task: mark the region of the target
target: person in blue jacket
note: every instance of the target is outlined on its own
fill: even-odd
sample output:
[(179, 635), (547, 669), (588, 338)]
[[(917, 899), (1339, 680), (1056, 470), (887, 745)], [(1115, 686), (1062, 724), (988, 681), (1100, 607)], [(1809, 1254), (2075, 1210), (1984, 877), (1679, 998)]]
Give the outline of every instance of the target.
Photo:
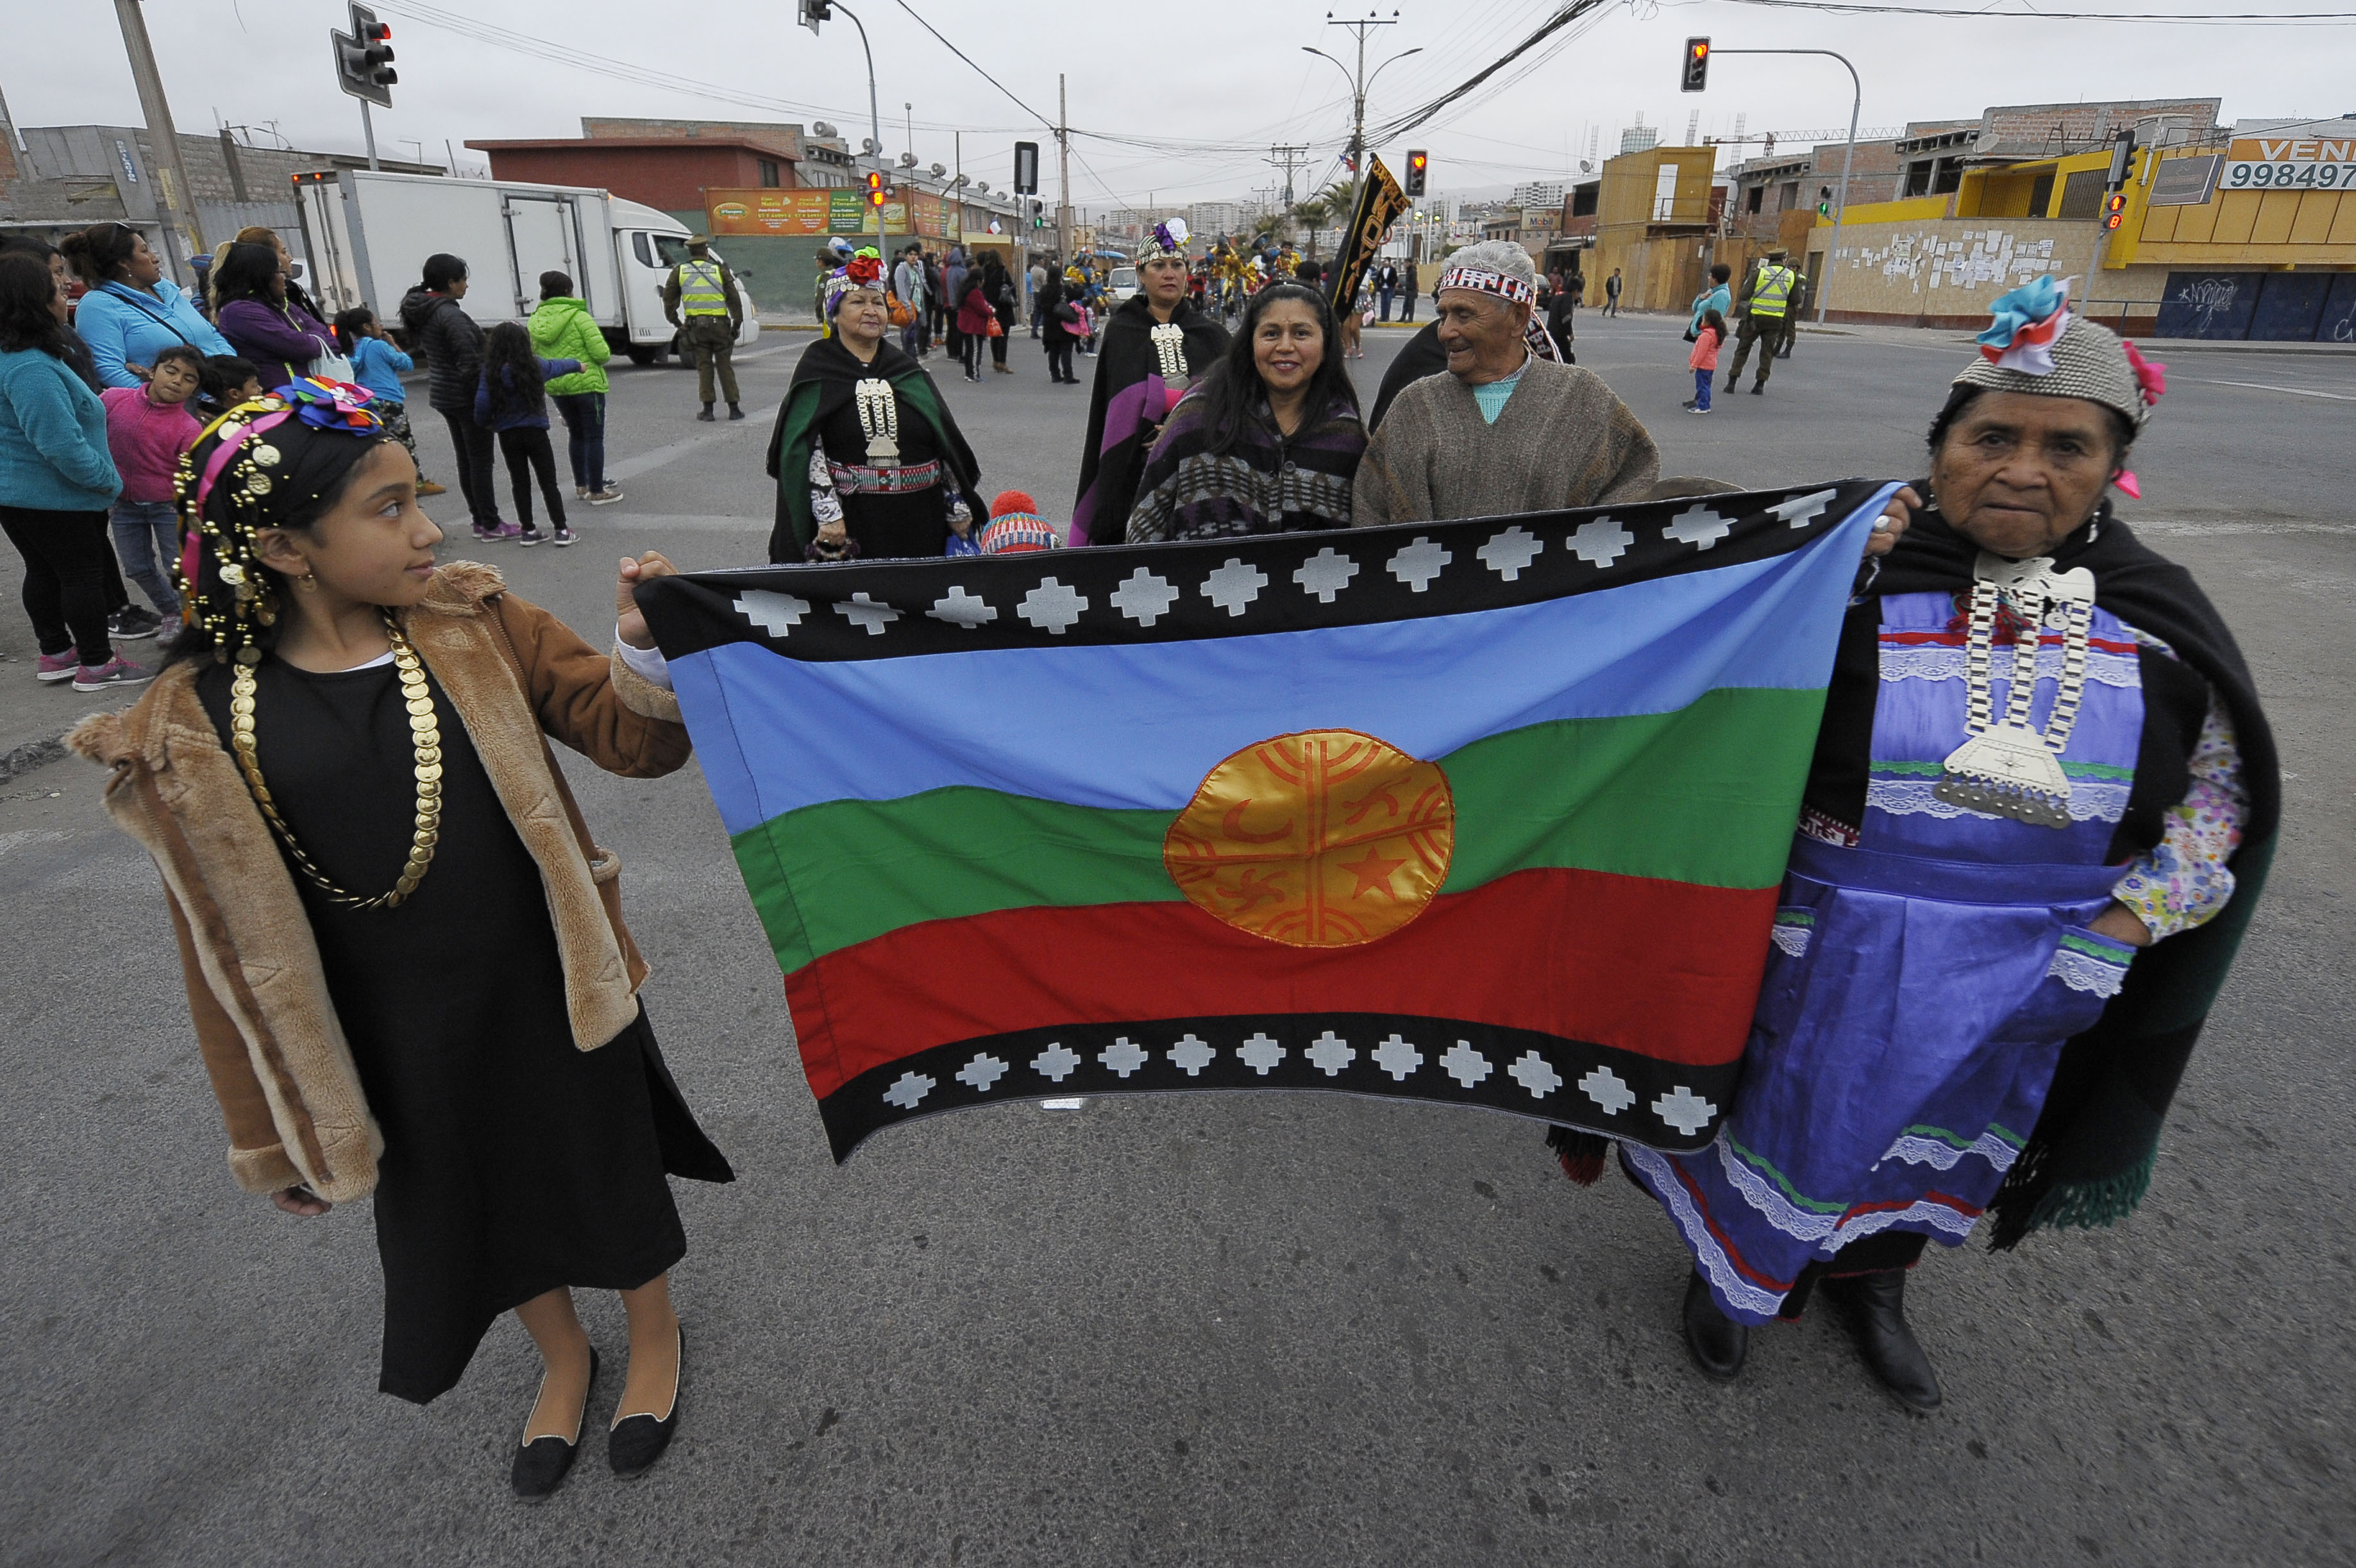
[(36, 677), (44, 683), (70, 679), (76, 691), (95, 692), (143, 683), (150, 672), (116, 656), (107, 623), (113, 562), (107, 511), (123, 487), (108, 446), (105, 407), (70, 363), (66, 288), (45, 263), (29, 254), (0, 253), (0, 527), (26, 562), (23, 600), (40, 648)]
[(445, 494), (446, 488), (426, 479), (405, 405), (407, 392), (400, 377), (414, 369), (414, 360), (391, 341), (372, 311), (361, 306), (338, 313), (331, 326), (337, 349), (354, 363), (354, 380), (375, 395), (370, 409), (380, 415), (387, 432), (402, 443), (419, 467), (418, 496)]
[(552, 541), (560, 546), (573, 544), (576, 536), (568, 525), (555, 468), (544, 390), (547, 378), (577, 373), (584, 368), (578, 360), (539, 358), (524, 326), (510, 322), (493, 326), (487, 334), (481, 371), (475, 400), (475, 423), (495, 432), (510, 479), (521, 527), (510, 524), (490, 534), (477, 530), (477, 538), (516, 537), (526, 547), (550, 539), (532, 523), (531, 480), (536, 472), (553, 527)]
[(110, 386), (134, 387), (142, 384), (157, 354), (165, 348), (183, 343), (208, 356), (233, 354), (234, 350), (175, 284), (164, 278), (162, 263), (142, 234), (126, 224), (107, 221), (66, 237), (58, 249), (89, 289), (74, 312), (74, 328), (90, 349), (102, 380)]

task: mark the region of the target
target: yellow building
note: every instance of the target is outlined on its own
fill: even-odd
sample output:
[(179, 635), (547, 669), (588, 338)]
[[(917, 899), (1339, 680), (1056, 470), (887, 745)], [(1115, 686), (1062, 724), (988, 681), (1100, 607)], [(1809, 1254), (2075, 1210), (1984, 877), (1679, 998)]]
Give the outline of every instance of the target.
[(1629, 310), (1684, 310), (1702, 289), (1718, 223), (1711, 196), (1717, 149), (1710, 147), (1655, 147), (1621, 155), (1603, 163), (1595, 214), (1595, 245), (1582, 268), (1586, 285), (1583, 304), (1597, 306), (1603, 302), (1605, 281), (1615, 268), (1622, 273), (1622, 308)]
[[(2104, 227), (2105, 185), (2113, 154), (2106, 148), (1965, 171), (1953, 193), (1848, 208), (1832, 276), (1832, 319), (1951, 327), (1980, 326), (1994, 295), (2047, 272), (2078, 278), (2072, 297), (2086, 314), (2137, 336), (2356, 342), (2356, 118), (2290, 124), (2247, 134), (2207, 128), (2175, 144), (2135, 150), (2116, 230)], [(1831, 226), (1821, 219), (1809, 234), (1810, 274), (1818, 277)]]

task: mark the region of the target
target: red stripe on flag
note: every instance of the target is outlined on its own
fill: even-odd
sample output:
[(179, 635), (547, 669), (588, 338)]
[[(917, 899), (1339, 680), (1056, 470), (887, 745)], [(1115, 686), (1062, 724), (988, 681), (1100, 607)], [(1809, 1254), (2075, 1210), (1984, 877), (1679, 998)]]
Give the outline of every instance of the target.
[(1301, 950), (1241, 933), (1186, 902), (1026, 908), (909, 926), (830, 954), (787, 976), (787, 990), (811, 1090), (821, 1100), (858, 1074), (938, 1045), (1034, 1028), (1227, 1015), (1373, 1013), (1428, 1016), (1547, 1033), (1681, 1063), (1719, 1066), (1740, 1056), (1756, 999), (1778, 889), (1728, 889), (1576, 870), (1533, 868), (1437, 900), (1405, 929), (1359, 948)]

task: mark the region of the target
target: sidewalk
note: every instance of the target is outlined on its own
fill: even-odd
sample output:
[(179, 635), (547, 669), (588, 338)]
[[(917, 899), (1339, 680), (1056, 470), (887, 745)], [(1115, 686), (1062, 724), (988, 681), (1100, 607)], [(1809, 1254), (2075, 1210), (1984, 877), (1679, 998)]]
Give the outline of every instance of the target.
[[(11, 591), (0, 596), (0, 784), (65, 755), (61, 738), (67, 730), (87, 715), (129, 706), (145, 687), (85, 694), (73, 692), (70, 682), (39, 682), (36, 678), (38, 647), (14, 585), (21, 577), (21, 564), (11, 551), (7, 558), (18, 575), (9, 581)], [(154, 668), (160, 659), (156, 639), (120, 643), (118, 651), (135, 663)], [(134, 587), (133, 600), (145, 607), (145, 601)]]

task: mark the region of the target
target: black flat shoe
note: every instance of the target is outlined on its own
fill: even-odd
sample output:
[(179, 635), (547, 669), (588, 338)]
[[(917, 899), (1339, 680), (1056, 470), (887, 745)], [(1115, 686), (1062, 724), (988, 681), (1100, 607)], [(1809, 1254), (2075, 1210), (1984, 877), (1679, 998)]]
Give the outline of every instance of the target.
[(634, 1414), (614, 1424), (609, 1434), (609, 1462), (616, 1476), (625, 1477), (636, 1477), (652, 1466), (668, 1448), (676, 1431), (684, 1380), (684, 1326), (679, 1330), (679, 1363), (669, 1414), (659, 1419), (648, 1413)]
[(598, 1352), (592, 1347), (589, 1381), (584, 1391), (581, 1415), (571, 1441), (558, 1436), (543, 1436), (520, 1444), (512, 1464), (511, 1485), (517, 1496), (529, 1500), (543, 1500), (562, 1483), (579, 1453), (579, 1441), (590, 1394), (594, 1390), (599, 1369)]
[(1944, 1400), (1933, 1365), (1905, 1318), (1903, 1309), (1904, 1269), (1825, 1280), (1823, 1288), (1843, 1307), (1865, 1364), (1895, 1396), (1913, 1409), (1927, 1412), (1939, 1408)]
[(1720, 1383), (1733, 1380), (1741, 1369), (1747, 1355), (1748, 1327), (1726, 1316), (1712, 1299), (1707, 1281), (1697, 1269), (1691, 1273), (1682, 1312), (1684, 1337), (1696, 1364), (1706, 1376)]

